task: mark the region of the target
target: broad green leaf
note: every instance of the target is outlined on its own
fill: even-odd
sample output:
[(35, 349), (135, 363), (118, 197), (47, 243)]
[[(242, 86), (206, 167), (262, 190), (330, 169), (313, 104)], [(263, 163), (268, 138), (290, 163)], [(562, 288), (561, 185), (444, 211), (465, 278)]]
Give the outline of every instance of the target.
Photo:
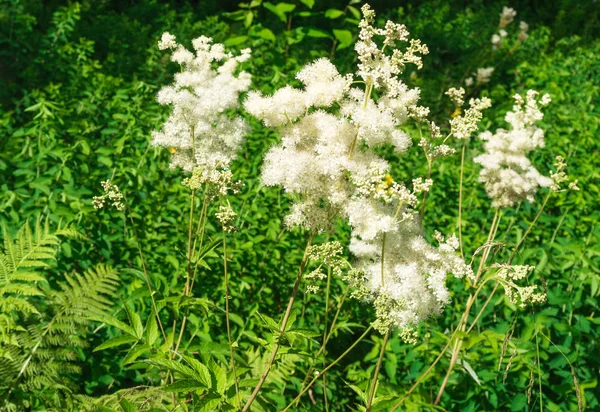
[(229, 38), (223, 42), (227, 46), (234, 46), (239, 45), (246, 42), (247, 41), (249, 37), (245, 35), (241, 35), (243, 36), (238, 36), (230, 38)]
[(315, 0), (301, 0), (299, 1), (308, 7), (308, 8), (312, 9), (315, 3)]
[(344, 12), (340, 10), (336, 9), (327, 9), (325, 13), (325, 17), (331, 19), (336, 19), (344, 15)]
[(310, 27), (307, 32), (306, 35), (313, 38), (328, 38), (332, 39), (333, 37), (327, 32), (318, 28)]
[(343, 49), (348, 47), (352, 45), (353, 43), (353, 38), (352, 34), (353, 33), (348, 30), (341, 30), (335, 29), (334, 28), (333, 33), (335, 37), (338, 41), (339, 43), (337, 49)]

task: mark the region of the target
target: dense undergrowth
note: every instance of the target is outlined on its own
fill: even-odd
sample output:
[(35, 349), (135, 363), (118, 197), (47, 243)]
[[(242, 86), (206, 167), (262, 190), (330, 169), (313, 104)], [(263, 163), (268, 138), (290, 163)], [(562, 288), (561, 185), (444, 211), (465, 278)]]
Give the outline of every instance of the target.
[[(8, 0), (0, 4), (0, 177), (0, 220), (5, 224), (2, 262), (22, 262), (18, 279), (0, 271), (0, 407), (9, 410), (173, 410), (175, 393), (197, 390), (191, 387), (159, 389), (172, 376), (182, 377), (188, 371), (151, 356), (161, 351), (162, 333), (154, 317), (153, 296), (167, 330), (186, 316), (187, 327), (181, 350), (207, 364), (215, 399), (234, 389), (226, 368), (230, 354), (226, 330), (221, 231), (215, 202), (207, 211), (206, 234), (192, 300), (177, 300), (187, 268), (190, 199), (181, 171), (169, 169), (169, 151), (150, 146), (151, 134), (165, 122), (169, 110), (156, 102), (156, 95), (178, 69), (155, 45), (164, 31), (172, 31), (183, 45), (203, 34), (235, 50), (252, 47), (252, 58), (242, 66), (253, 75), (251, 88), (270, 93), (289, 83), (299, 85), (294, 75), (303, 65), (319, 57), (330, 57), (342, 74), (354, 71), (360, 4), (308, 0), (291, 3), (169, 2), (52, 2)], [(600, 408), (599, 363), (600, 231), (598, 135), (600, 131), (600, 22), (597, 8), (584, 2), (559, 1), (541, 6), (534, 1), (509, 4), (529, 26), (528, 39), (519, 42), (516, 22), (497, 51), (490, 45), (504, 2), (460, 2), (431, 0), (391, 6), (389, 2), (372, 3), (382, 18), (402, 23), (430, 48), (421, 70), (407, 69), (401, 76), (408, 86), (422, 88), (421, 103), (431, 108), (431, 118), (441, 125), (456, 112), (444, 91), (461, 86), (481, 68), (494, 67), (490, 80), (467, 87), (467, 97), (487, 96), (493, 101), (478, 129), (491, 131), (503, 126), (513, 95), (532, 89), (552, 95), (552, 103), (544, 109), (545, 149), (532, 153), (532, 161), (544, 175), (552, 169), (555, 156), (564, 156), (581, 190), (552, 196), (536, 221), (547, 190), (503, 213), (496, 241), (510, 246), (520, 241), (536, 219), (514, 263), (536, 266), (529, 283), (542, 285), (548, 302), (522, 309), (491, 287), (484, 289), (471, 314), (471, 321), (490, 298), (473, 330), (464, 336), (456, 367), (449, 350), (401, 406), (407, 410), (593, 410)], [(239, 194), (229, 197), (237, 228), (227, 239), (230, 319), (241, 375), (240, 388), (249, 393), (267, 364), (275, 333), (303, 254), (306, 230), (285, 230), (284, 220), (293, 200), (281, 187), (265, 187), (260, 180), (264, 154), (280, 137), (245, 113), (251, 132), (230, 171), (245, 185)], [(389, 410), (406, 394), (446, 345), (470, 297), (462, 279), (448, 279), (452, 300), (440, 315), (417, 326), (417, 343), (405, 343), (396, 332), (387, 337), (373, 331), (327, 373), (327, 395), (320, 379), (302, 399), (297, 410), (347, 410), (364, 408), (379, 354), (384, 353), (374, 409)], [(308, 293), (301, 284), (284, 350), (253, 407), (257, 410), (282, 410), (299, 394), (308, 371), (331, 363), (359, 338), (376, 316), (370, 305), (346, 298), (346, 282), (334, 276), (328, 293)], [(457, 229), (460, 153), (436, 160), (430, 175), (434, 182), (424, 210), (425, 237), (432, 242), (435, 228)], [(467, 257), (486, 242), (492, 215), (474, 158), (483, 151), (482, 141), (471, 139), (465, 160), (462, 229)], [(391, 161), (391, 175), (403, 181), (428, 174), (418, 150), (398, 156), (385, 148), (377, 149)], [(110, 179), (127, 198), (128, 211), (93, 210), (92, 198), (101, 194), (101, 182)], [(350, 228), (340, 220), (332, 233), (315, 235), (314, 244), (338, 239), (349, 261)], [(324, 325), (329, 323), (343, 300), (324, 360), (312, 356), (320, 348)], [(452, 363), (445, 390), (436, 406), (436, 396)], [(177, 406), (194, 410), (196, 394)], [(417, 128), (406, 126), (418, 146)]]

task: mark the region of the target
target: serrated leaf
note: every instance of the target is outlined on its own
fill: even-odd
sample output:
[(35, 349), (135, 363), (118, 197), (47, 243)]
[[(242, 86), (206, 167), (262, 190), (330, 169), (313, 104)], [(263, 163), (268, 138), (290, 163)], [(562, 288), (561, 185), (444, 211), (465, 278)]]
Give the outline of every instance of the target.
[(124, 358), (123, 357), (122, 364), (125, 365), (131, 363), (135, 361), (144, 353), (151, 350), (151, 347), (150, 347), (146, 345), (138, 345), (131, 348)]
[(171, 384), (164, 386), (163, 389), (169, 392), (183, 392), (203, 390), (208, 389), (203, 384), (195, 380), (189, 379), (185, 379), (183, 380), (179, 380)]
[(136, 337), (129, 335), (120, 335), (122, 336), (115, 337), (108, 340), (94, 348), (93, 352), (95, 352), (122, 345), (135, 342), (138, 340)]
[(135, 405), (126, 399), (124, 398), (119, 401), (119, 404), (124, 412), (137, 412), (137, 409)]
[(156, 341), (159, 336), (158, 326), (157, 325), (156, 318), (153, 311), (148, 318), (146, 325), (145, 332), (145, 340), (148, 345), (152, 346)]

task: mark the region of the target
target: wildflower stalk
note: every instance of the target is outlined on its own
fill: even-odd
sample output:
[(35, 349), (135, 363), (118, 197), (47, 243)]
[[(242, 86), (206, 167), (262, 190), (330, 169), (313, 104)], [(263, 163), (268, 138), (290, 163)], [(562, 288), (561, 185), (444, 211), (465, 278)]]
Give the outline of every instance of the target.
[[(328, 269), (327, 281), (325, 303), (324, 324), (323, 338), (323, 342), (325, 343), (327, 336), (327, 328), (329, 308), (329, 302), (331, 283), (331, 278), (332, 270), (330, 265)], [(322, 372), (323, 378), (323, 392), (325, 407), (326, 411), (328, 412), (329, 408), (327, 394), (327, 385), (326, 374)], [(323, 357), (322, 362), (323, 368), (325, 368), (327, 351), (325, 345), (323, 345), (323, 349), (322, 353)]]
[(540, 209), (532, 222), (528, 227), (526, 231), (513, 250), (509, 258), (508, 263), (510, 264), (516, 255), (520, 247), (523, 243), (526, 238), (529, 234), (543, 212), (547, 203), (551, 196), (553, 192), (551, 190), (546, 196), (544, 200)]
[(231, 365), (234, 377), (234, 382), (237, 400), (239, 405), (241, 405), (241, 399), (240, 397), (238, 380), (234, 355), (234, 351), (231, 333), (229, 310), (229, 281), (227, 259), (227, 251), (226, 232), (224, 227), (222, 231), (223, 247), (223, 261), (224, 267), (225, 289), (225, 313), (227, 334), (230, 356)]
[(243, 408), (242, 412), (248, 411), (251, 405), (257, 396), (268, 376), (271, 368), (274, 362), (279, 349), (279, 341), (285, 332), (288, 320), (291, 313), (292, 307), (295, 300), (308, 258), (308, 252), (315, 234), (314, 231), (310, 233), (298, 273), (286, 311), (283, 318), (278, 337), (276, 338), (270, 358), (266, 368), (259, 380), (250, 397)]
[(132, 225), (132, 230), (140, 258), (144, 275), (145, 282), (149, 291), (154, 313), (162, 335), (165, 342), (167, 342), (167, 337), (159, 315), (155, 299), (154, 298), (154, 292), (151, 286), (148, 273), (140, 243), (136, 227), (132, 217), (131, 210), (129, 206), (127, 198), (123, 196), (126, 212), (129, 217), (130, 221)]
[[(326, 349), (326, 346), (330, 338), (335, 326), (337, 320), (349, 291), (349, 288), (346, 289), (339, 304), (334, 317), (327, 333), (320, 348), (315, 357), (319, 357)], [(311, 366), (307, 372), (301, 387), (304, 388), (305, 385), (310, 377), (313, 370), (314, 370), (314, 366)], [(298, 397), (298, 402), (300, 400)]]
[[(372, 324), (365, 331), (351, 346), (334, 361), (321, 371), (321, 373), (324, 373), (330, 369), (343, 359), (352, 349), (368, 335), (373, 328)], [(296, 397), (282, 412), (285, 412), (291, 408), (296, 402), (300, 400), (301, 396), (306, 393), (319, 377), (319, 374), (309, 382)]]
[[(378, 376), (381, 366), (390, 332), (388, 331), (385, 335), (380, 352), (378, 360), (376, 367), (374, 371), (373, 380), (372, 380), (366, 407), (366, 411), (369, 412), (370, 410), (375, 393), (377, 385), (377, 380)], [(386, 234), (384, 231), (382, 239), (381, 260), (381, 285), (382, 289), (385, 286), (384, 265), (386, 238)]]
[(466, 144), (466, 140), (462, 147), (461, 154), (460, 174), (459, 189), (459, 195), (458, 218), (458, 224), (459, 244), (461, 256), (464, 260), (465, 256), (464, 255), (463, 243), (462, 230), (462, 217), (463, 195), (463, 190), (464, 168), (465, 160)]
[(378, 360), (374, 373), (373, 378), (370, 389), (366, 407), (366, 411), (369, 412), (371, 409), (373, 399), (376, 391), (377, 383), (378, 376), (381, 368), (387, 342), (389, 338), (390, 333), (389, 331), (385, 334)]
[[(489, 254), (490, 249), (497, 232), (501, 217), (500, 209), (496, 208), (493, 220), (490, 229), (486, 243), (486, 247), (480, 261), (473, 285), (475, 287), (482, 273)], [(436, 406), (440, 401), (450, 376), (457, 361), (463, 341), (462, 339), (457, 341), (452, 353), (450, 363), (447, 371), (434, 402)], [(485, 282), (484, 282), (479, 287), (476, 292), (470, 295), (465, 308), (456, 330), (465, 331), (470, 311), (472, 306), (476, 300), (476, 297)]]

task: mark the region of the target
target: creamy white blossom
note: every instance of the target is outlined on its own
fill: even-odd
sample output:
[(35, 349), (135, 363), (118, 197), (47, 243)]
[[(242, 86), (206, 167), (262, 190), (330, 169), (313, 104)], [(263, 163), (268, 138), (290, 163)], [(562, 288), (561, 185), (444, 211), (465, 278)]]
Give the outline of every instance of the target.
[(500, 14), (500, 18), (499, 27), (503, 28), (507, 26), (514, 21), (515, 16), (516, 18), (517, 12), (513, 8), (507, 7), (505, 6)]
[(166, 32), (159, 43), (160, 49), (173, 48), (171, 59), (181, 65), (181, 71), (175, 75), (174, 83), (161, 89), (158, 94), (157, 99), (160, 104), (172, 106), (172, 111), (160, 130), (152, 133), (152, 144), (168, 148), (172, 154), (171, 167), (184, 169), (189, 172), (196, 168), (211, 168), (217, 163), (226, 168), (239, 151), (248, 130), (246, 123), (238, 116), (231, 116), (230, 112), (239, 107), (239, 95), (248, 89), (250, 82), (250, 74), (238, 70), (239, 64), (249, 58), (249, 49), (244, 50), (241, 55), (235, 56), (225, 51), (224, 45), (212, 43), (212, 39), (203, 36), (193, 40), (194, 53), (175, 43), (175, 37)]
[(475, 158), (474, 161), (482, 166), (479, 180), (484, 183), (487, 194), (491, 198), (493, 207), (506, 207), (513, 206), (517, 201), (526, 200), (532, 202), (539, 187), (548, 187), (553, 183), (551, 179), (540, 174), (526, 155), (535, 149), (544, 147), (544, 131), (534, 124), (544, 117), (539, 107), (549, 104), (550, 100), (549, 95), (544, 95), (541, 99), (537, 99), (538, 93), (530, 89), (525, 100), (518, 94), (514, 96), (515, 104), (512, 111), (506, 114), (505, 121), (511, 126), (509, 130), (499, 129), (494, 133), (487, 131), (479, 135), (480, 139), (485, 141), (484, 145), (485, 153)]
[(478, 68), (475, 74), (475, 80), (477, 85), (479, 85), (487, 83), (490, 81), (492, 73), (493, 73), (494, 69), (493, 67), (489, 67), (485, 68)]
[[(397, 77), (408, 63), (421, 67), (421, 57), (428, 49), (417, 40), (410, 39), (405, 25), (388, 22), (383, 30), (372, 26), (375, 13), (365, 4), (356, 49), (359, 61), (356, 76), (363, 80), (364, 87), (351, 87), (352, 76), (342, 76), (328, 59), (320, 59), (304, 67), (295, 77), (304, 85), (301, 89), (286, 86), (268, 97), (256, 92), (250, 93), (244, 104), (247, 111), (262, 120), (265, 125), (277, 128), (282, 141), (266, 153), (262, 173), (262, 183), (270, 186), (281, 185), (294, 201), (285, 223), (315, 231), (330, 230), (335, 218), (343, 218), (352, 228), (351, 250), (357, 259), (358, 270), (351, 271), (346, 278), (352, 289), (352, 295), (373, 302), (377, 316), (374, 325), (382, 332), (399, 326), (404, 336), (410, 337), (409, 328), (416, 323), (440, 312), (450, 298), (444, 282), (449, 273), (460, 277), (472, 271), (455, 252), (457, 244), (453, 238), (437, 247), (430, 245), (421, 234), (416, 208), (419, 194), (428, 190), (433, 182), (429, 179), (417, 178), (406, 184), (391, 177), (389, 164), (374, 149), (384, 145), (391, 146), (400, 156), (411, 144), (411, 137), (400, 128), (409, 118), (424, 123), (430, 109), (417, 105), (420, 90), (410, 88)], [(311, 291), (319, 290), (317, 283), (325, 275), (319, 268), (309, 274)], [(440, 128), (427, 121), (433, 139), (441, 139)], [(459, 102), (464, 96), (464, 89), (454, 89), (452, 96)], [(481, 110), (485, 104), (480, 100), (472, 100), (473, 110)], [(452, 149), (444, 145), (439, 145), (438, 155), (450, 153)], [(382, 262), (384, 266), (384, 281), (380, 281)], [(404, 41), (406, 48), (398, 47)]]

